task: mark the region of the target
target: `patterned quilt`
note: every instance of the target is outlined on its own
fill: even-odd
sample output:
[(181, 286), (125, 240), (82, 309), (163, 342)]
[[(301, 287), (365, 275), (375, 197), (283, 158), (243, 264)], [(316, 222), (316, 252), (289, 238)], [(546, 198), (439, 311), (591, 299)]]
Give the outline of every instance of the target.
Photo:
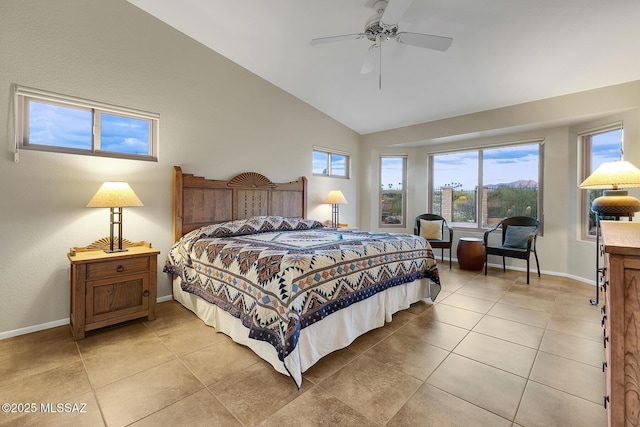
[(250, 338), (266, 341), (275, 347), (279, 358), (283, 362), (296, 346), (300, 330), (338, 310), (391, 287), (423, 278), (430, 278), (430, 294), (433, 301), (441, 289), (436, 263), (429, 245), (424, 238), (411, 235), (338, 230), (325, 228), (318, 221), (277, 217), (256, 217), (248, 219), (207, 226), (186, 234), (169, 252), (164, 271), (182, 277), (181, 288), (222, 308), (239, 319), (250, 331)]

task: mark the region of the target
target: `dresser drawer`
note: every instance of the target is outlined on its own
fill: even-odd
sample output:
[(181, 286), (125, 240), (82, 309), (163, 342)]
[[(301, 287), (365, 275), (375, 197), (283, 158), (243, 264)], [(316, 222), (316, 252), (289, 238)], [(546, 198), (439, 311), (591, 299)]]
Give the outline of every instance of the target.
[(99, 262), (100, 263), (91, 263), (87, 265), (86, 276), (86, 280), (94, 280), (108, 278), (137, 273), (145, 272), (149, 271), (149, 257), (138, 257), (134, 258), (116, 260)]

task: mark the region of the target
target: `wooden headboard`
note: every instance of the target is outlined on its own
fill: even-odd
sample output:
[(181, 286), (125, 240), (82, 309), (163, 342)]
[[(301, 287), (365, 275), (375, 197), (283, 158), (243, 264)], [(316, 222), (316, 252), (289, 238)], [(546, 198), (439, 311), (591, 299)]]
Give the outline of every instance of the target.
[(174, 166), (173, 211), (173, 238), (175, 242), (185, 234), (201, 226), (257, 216), (272, 215), (306, 218), (307, 208), (307, 179), (303, 177), (296, 181), (285, 183), (274, 183), (263, 175), (253, 172), (242, 173), (229, 180), (211, 180), (189, 174), (184, 174), (179, 166)]

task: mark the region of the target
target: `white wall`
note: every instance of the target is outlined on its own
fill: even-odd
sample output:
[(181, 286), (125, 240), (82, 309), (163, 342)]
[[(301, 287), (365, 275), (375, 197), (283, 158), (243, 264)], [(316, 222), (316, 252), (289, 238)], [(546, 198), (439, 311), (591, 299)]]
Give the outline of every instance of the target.
[[(243, 171), (257, 171), (277, 182), (290, 181), (304, 175), (309, 178), (308, 217), (321, 220), (330, 219), (330, 206), (320, 203), (331, 188), (341, 188), (351, 204), (341, 207), (341, 220), (357, 226), (358, 135), (322, 113), (176, 31), (123, 0), (3, 0), (0, 5), (0, 115), (3, 125), (0, 134), (0, 258), (2, 262), (0, 310), (0, 335), (69, 318), (69, 265), (66, 255), (70, 247), (86, 245), (108, 234), (108, 209), (90, 209), (84, 207), (104, 180), (127, 180), (143, 202), (145, 207), (125, 209), (123, 237), (133, 241), (148, 240), (161, 251), (159, 262), (160, 271), (171, 242), (172, 165), (181, 165), (185, 172), (226, 180)], [(21, 150), (19, 164), (13, 161), (12, 83), (158, 113), (160, 117), (160, 147), (158, 163)], [(353, 178), (347, 181), (311, 176), (311, 153), (313, 144), (349, 152), (354, 160)], [(169, 279), (159, 272), (159, 296), (170, 295)]]
[[(409, 155), (408, 199), (415, 202), (407, 209), (408, 225), (405, 231), (412, 232), (411, 218), (430, 210), (426, 203), (427, 161), (428, 153), (478, 147), (499, 143), (541, 139), (545, 140), (544, 157), (544, 235), (538, 241), (540, 264), (543, 271), (575, 278), (588, 282), (595, 282), (595, 242), (580, 240), (580, 216), (578, 201), (579, 195), (577, 133), (597, 127), (622, 121), (624, 125), (625, 159), (640, 167), (640, 81), (625, 84), (443, 120), (362, 136), (361, 157), (375, 163), (381, 153), (405, 153)], [(366, 171), (370, 174), (360, 182), (365, 209), (360, 212), (360, 227), (377, 229), (378, 203), (376, 196), (365, 197), (367, 187), (372, 195), (379, 178), (377, 168), (371, 167)], [(455, 239), (466, 236), (481, 237), (482, 233), (463, 231), (455, 232)], [(507, 264), (522, 268), (524, 263), (518, 260), (507, 260)], [(490, 256), (489, 263), (501, 264), (500, 258)], [(628, 189), (631, 195), (640, 197), (639, 189)]]

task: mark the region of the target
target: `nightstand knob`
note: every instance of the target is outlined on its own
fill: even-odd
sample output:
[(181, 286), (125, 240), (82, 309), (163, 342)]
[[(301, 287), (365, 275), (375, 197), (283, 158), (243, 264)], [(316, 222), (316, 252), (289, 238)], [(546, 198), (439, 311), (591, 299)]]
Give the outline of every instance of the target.
[(146, 288), (143, 292), (143, 296), (148, 297), (149, 295), (149, 290), (147, 289)]
[(118, 265), (117, 268), (117, 272), (123, 272), (124, 270), (124, 266), (122, 265)]

